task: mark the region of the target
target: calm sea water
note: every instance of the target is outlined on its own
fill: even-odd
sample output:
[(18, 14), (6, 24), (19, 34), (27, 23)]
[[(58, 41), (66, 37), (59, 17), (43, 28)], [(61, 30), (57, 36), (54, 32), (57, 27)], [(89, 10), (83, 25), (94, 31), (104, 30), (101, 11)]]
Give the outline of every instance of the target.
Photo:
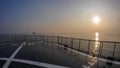
[[(62, 36), (69, 37), (77, 38), (84, 39), (88, 39), (95, 40), (95, 33), (84, 33), (76, 34), (78, 33), (74, 34), (69, 34), (65, 33), (67, 34), (47, 34), (50, 35)], [(99, 33), (99, 40), (102, 41), (109, 41), (120, 42), (120, 35), (110, 34), (105, 34)]]

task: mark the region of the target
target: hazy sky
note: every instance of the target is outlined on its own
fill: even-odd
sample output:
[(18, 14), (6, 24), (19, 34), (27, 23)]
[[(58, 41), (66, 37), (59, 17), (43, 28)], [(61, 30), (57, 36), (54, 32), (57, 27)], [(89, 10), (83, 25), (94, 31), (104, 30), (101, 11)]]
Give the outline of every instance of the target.
[[(0, 33), (30, 33), (34, 31), (38, 33), (52, 32), (56, 33), (57, 32), (68, 33), (66, 32), (73, 33), (79, 33), (94, 32), (96, 31), (104, 33), (111, 33), (120, 34), (120, 0), (0, 0)], [(93, 16), (94, 16), (96, 15), (100, 16), (101, 20), (101, 23), (97, 25), (93, 24), (91, 20)]]

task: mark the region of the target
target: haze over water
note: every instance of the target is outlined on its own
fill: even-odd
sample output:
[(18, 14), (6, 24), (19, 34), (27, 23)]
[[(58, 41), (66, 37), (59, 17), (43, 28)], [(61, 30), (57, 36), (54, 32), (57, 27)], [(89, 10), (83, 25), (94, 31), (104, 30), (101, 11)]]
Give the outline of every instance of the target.
[[(47, 35), (52, 35), (61, 36), (70, 37), (84, 39), (88, 39), (95, 40), (95, 33), (75, 33), (77, 34), (73, 33), (49, 33), (51, 34), (48, 33)], [(118, 35), (116, 35), (112, 34), (114, 35), (109, 34), (105, 34), (99, 33), (99, 40), (102, 41), (109, 41), (120, 42), (120, 36)]]
[[(0, 34), (25, 33), (30, 33), (34, 32), (39, 33), (46, 33), (44, 34), (51, 33), (55, 33), (56, 35), (65, 36), (75, 37), (85, 39), (94, 39), (94, 36), (95, 32), (99, 32), (100, 38), (100, 40), (111, 41), (120, 41), (120, 32), (119, 28), (120, 24), (120, 0), (19, 0), (21, 1), (15, 0), (10, 1), (8, 0), (0, 0), (0, 10), (1, 8), (0, 15)], [(92, 22), (92, 18), (97, 15), (101, 18), (101, 19), (100, 23), (97, 25)], [(69, 34), (64, 34), (67, 33)]]

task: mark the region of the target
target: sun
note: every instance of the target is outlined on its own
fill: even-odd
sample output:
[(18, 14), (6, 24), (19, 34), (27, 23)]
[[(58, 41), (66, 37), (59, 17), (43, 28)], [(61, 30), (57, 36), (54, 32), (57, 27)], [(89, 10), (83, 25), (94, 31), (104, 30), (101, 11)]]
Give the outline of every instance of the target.
[(92, 20), (94, 22), (92, 23), (99, 24), (100, 22), (100, 17), (98, 16), (94, 16)]

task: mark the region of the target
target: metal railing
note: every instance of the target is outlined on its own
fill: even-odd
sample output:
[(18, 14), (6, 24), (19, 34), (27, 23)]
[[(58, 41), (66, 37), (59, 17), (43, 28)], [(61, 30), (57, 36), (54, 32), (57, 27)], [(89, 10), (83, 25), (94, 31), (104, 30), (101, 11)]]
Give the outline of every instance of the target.
[[(26, 41), (27, 42), (36, 41), (40, 41), (52, 43), (55, 43), (63, 46), (66, 47), (82, 52), (88, 54), (92, 56), (94, 56), (93, 49), (94, 51), (95, 42), (97, 41), (93, 40), (85, 39), (73, 38), (67, 37), (55, 36), (39, 35), (13, 35), (11, 36), (0, 38), (1, 43), (2, 42), (8, 42), (12, 43), (17, 42), (22, 42)], [(116, 42), (104, 41), (99, 41), (100, 45), (99, 43), (98, 53), (96, 56), (98, 57), (107, 59), (112, 58), (112, 60), (116, 61), (120, 61), (120, 42)]]

